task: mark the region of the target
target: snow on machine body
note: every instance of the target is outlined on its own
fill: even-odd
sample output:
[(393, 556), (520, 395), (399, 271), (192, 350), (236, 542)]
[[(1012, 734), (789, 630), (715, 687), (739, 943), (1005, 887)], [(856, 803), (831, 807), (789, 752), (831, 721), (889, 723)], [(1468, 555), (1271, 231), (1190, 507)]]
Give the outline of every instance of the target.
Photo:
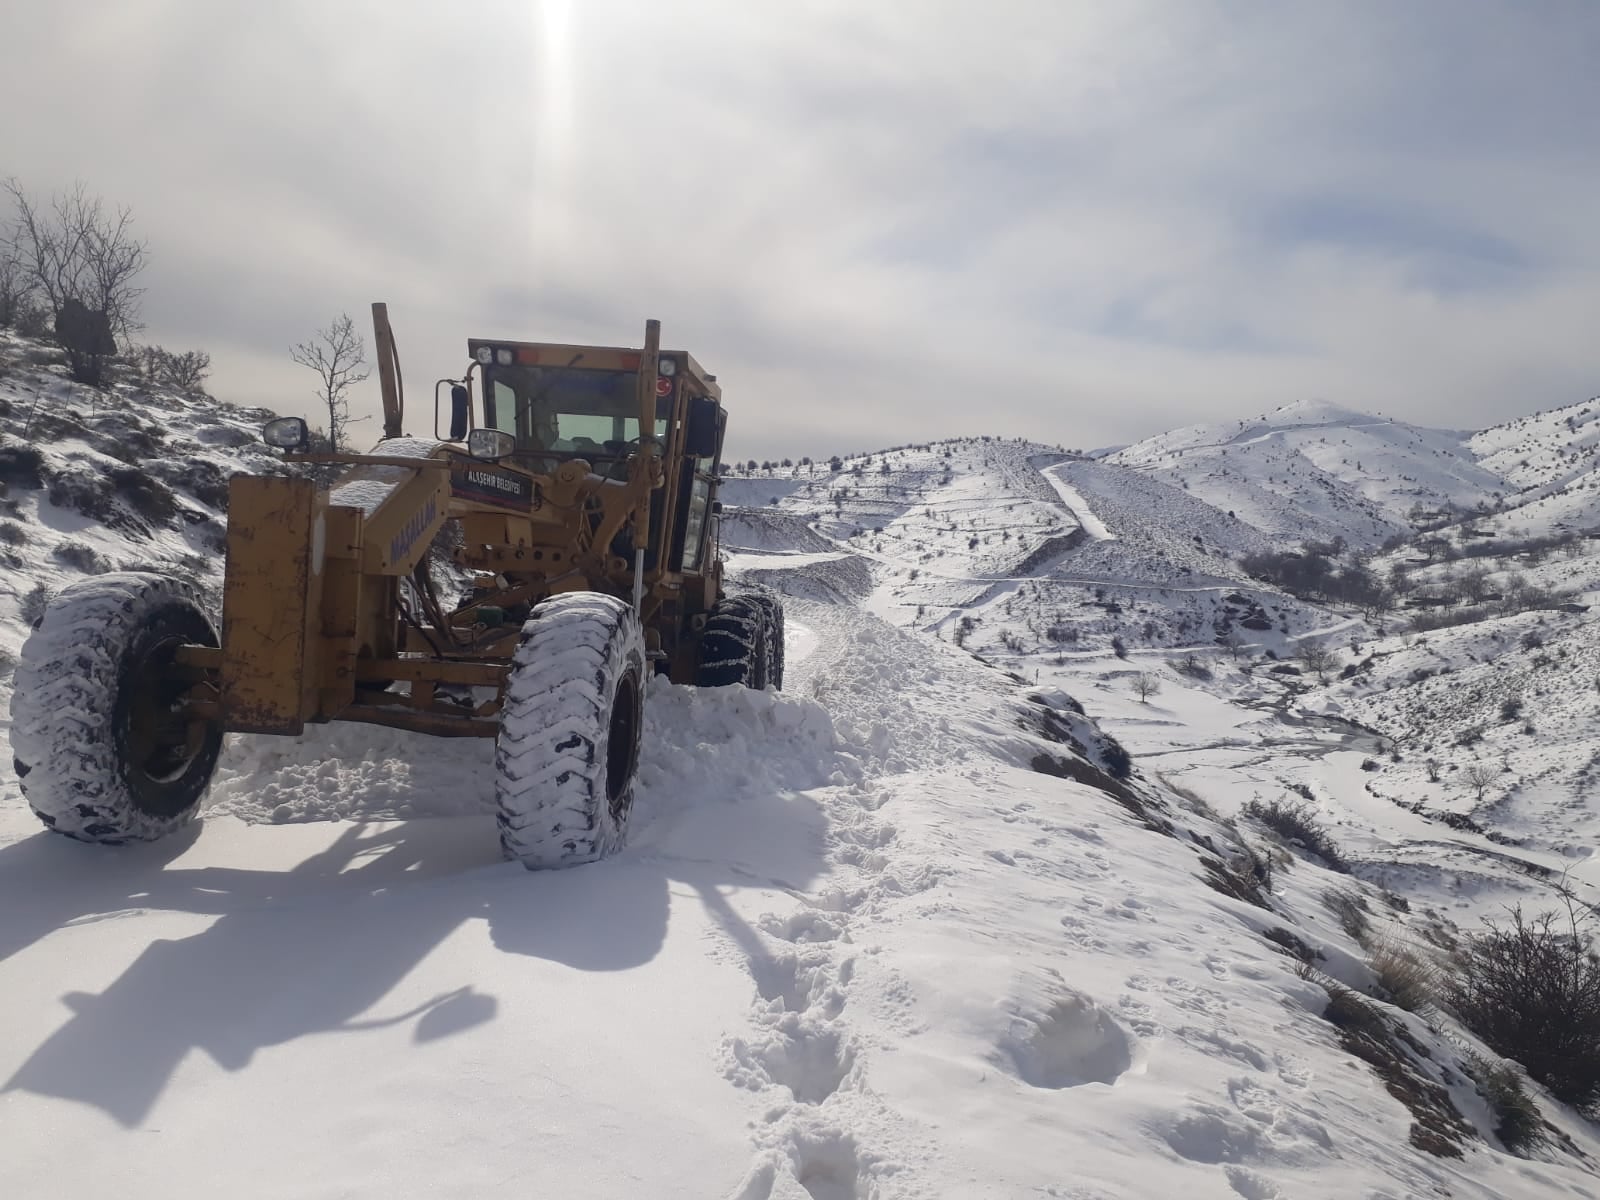
[[(290, 462), (347, 467), (327, 488), (305, 474), (232, 479), (220, 637), (193, 587), (147, 573), (98, 576), (63, 590), (24, 647), (12, 704), (15, 768), (28, 802), (48, 827), (81, 840), (116, 843), (164, 836), (195, 815), (217, 763), (224, 732), (297, 735), (310, 723), (353, 720), (438, 735), (496, 738), (496, 790), (501, 841), (507, 855), (535, 868), (593, 861), (624, 841), (640, 751), (645, 680), (652, 671), (698, 686), (782, 686), (783, 611), (770, 593), (725, 594), (719, 550), (717, 476), (726, 418), (717, 382), (688, 353), (659, 349), (659, 323), (648, 321), (642, 349), (471, 339), (466, 376), (436, 384), (433, 439), (405, 438), (398, 360), (384, 305), (373, 305), (385, 435), (373, 454), (312, 453), (305, 421), (282, 417), (263, 430)], [(455, 565), (473, 573), (472, 588), (453, 605), (441, 601), (428, 561), (449, 525)]]

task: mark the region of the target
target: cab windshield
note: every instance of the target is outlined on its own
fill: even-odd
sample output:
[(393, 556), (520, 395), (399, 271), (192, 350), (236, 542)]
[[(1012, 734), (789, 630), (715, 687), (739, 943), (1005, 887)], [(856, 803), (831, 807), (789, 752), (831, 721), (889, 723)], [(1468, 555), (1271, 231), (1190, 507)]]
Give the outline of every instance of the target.
[[(517, 455), (538, 470), (551, 470), (557, 462), (575, 458), (587, 459), (598, 468), (614, 468), (636, 450), (640, 438), (637, 372), (538, 366), (498, 366), (486, 371), (485, 424), (513, 435), (517, 441)], [(666, 437), (668, 401), (658, 401), (655, 437)]]

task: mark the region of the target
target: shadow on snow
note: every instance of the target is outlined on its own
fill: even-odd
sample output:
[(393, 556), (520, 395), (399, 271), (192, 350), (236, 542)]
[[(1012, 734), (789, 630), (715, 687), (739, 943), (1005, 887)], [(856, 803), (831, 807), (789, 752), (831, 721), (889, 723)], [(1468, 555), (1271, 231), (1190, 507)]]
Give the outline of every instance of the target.
[(331, 844), (287, 871), (182, 865), (202, 835), (198, 826), (161, 843), (115, 848), (82, 845), (45, 833), (0, 849), (0, 960), (66, 926), (128, 911), (155, 910), (218, 916), (205, 930), (183, 939), (156, 939), (103, 992), (64, 995), (71, 1016), (19, 1068), (4, 1087), (91, 1103), (128, 1127), (145, 1121), (184, 1055), (198, 1047), (231, 1072), (247, 1067), (258, 1050), (315, 1034), (370, 1029), (412, 1022), (416, 1042), (444, 1037), (495, 1018), (499, 1002), (467, 983), (392, 1016), (366, 1015), (437, 946), (468, 921), (483, 919), (496, 949), (589, 971), (621, 971), (649, 962), (665, 943), (673, 880), (695, 888), (712, 920), (741, 946), (759, 942), (718, 890), (731, 885), (804, 889), (823, 865), (822, 810), (804, 793), (787, 792), (675, 805), (642, 825), (629, 849), (605, 862), (563, 871), (531, 873), (500, 859), (492, 819), (475, 817), (345, 826)]

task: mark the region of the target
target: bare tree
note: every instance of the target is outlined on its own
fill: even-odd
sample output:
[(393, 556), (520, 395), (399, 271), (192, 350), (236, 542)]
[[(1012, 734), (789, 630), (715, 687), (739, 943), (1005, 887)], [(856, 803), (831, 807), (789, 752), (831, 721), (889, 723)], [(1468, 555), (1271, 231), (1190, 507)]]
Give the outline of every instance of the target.
[(0, 328), (9, 328), (15, 324), (23, 307), (30, 302), (33, 291), (33, 282), (24, 269), (20, 256), (11, 241), (0, 241)]
[(1227, 651), (1232, 660), (1237, 661), (1243, 651), (1246, 644), (1244, 639), (1236, 629), (1230, 629), (1220, 638), (1220, 643)]
[(1326, 683), (1328, 673), (1337, 664), (1336, 654), (1320, 643), (1308, 641), (1301, 644), (1298, 653), (1298, 658), (1303, 666), (1316, 674), (1320, 682)]
[(1490, 765), (1483, 763), (1473, 763), (1466, 768), (1463, 777), (1468, 785), (1474, 789), (1477, 801), (1481, 802), (1488, 787), (1492, 785), (1496, 778), (1497, 773)]
[(74, 376), (84, 382), (99, 383), (105, 358), (115, 353), (117, 337), (126, 341), (139, 326), (138, 307), (143, 291), (134, 282), (147, 263), (147, 245), (133, 236), (131, 210), (122, 207), (112, 212), (79, 181), (69, 191), (52, 196), (48, 208), (41, 207), (14, 178), (2, 185), (15, 204), (16, 214), (8, 245), (16, 264), (15, 270), (44, 298), (54, 319), (57, 339), (67, 352)]
[(1132, 687), (1143, 703), (1148, 704), (1150, 696), (1157, 694), (1161, 689), (1161, 683), (1158, 677), (1148, 672), (1140, 672), (1132, 678)]
[(139, 348), (138, 361), (145, 378), (151, 382), (165, 384), (191, 394), (204, 394), (204, 383), (210, 372), (210, 355), (204, 351), (171, 352), (160, 346), (147, 345)]
[(342, 313), (310, 340), (292, 347), (292, 360), (315, 371), (319, 377), (318, 397), (328, 409), (328, 439), (331, 450), (337, 451), (344, 445), (346, 426), (368, 418), (350, 418), (348, 412), (348, 392), (351, 387), (369, 377), (370, 371), (366, 370), (364, 339), (356, 330), (349, 313)]
[(1474, 603), (1481, 603), (1493, 590), (1490, 580), (1490, 572), (1482, 566), (1473, 566), (1464, 571), (1460, 577), (1459, 581), (1463, 594)]

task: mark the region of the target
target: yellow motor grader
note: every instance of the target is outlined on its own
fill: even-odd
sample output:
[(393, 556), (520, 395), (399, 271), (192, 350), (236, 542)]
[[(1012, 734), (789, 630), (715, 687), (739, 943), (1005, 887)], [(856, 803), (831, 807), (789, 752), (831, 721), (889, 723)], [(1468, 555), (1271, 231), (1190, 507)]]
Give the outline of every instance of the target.
[[(717, 381), (689, 353), (659, 349), (659, 322), (648, 321), (640, 349), (470, 338), (466, 375), (435, 384), (432, 438), (404, 436), (402, 375), (385, 305), (372, 305), (385, 434), (372, 454), (315, 453), (303, 419), (277, 418), (262, 433), (295, 467), (288, 476), (235, 476), (231, 482), (220, 638), (194, 587), (148, 572), (101, 575), (61, 591), (23, 648), (12, 703), (14, 767), (29, 804), (50, 829), (81, 840), (110, 843), (161, 838), (196, 815), (227, 733), (299, 735), (310, 722), (357, 721), (438, 735), (494, 738), (499, 831), (506, 854), (533, 868), (593, 861), (624, 842), (640, 752), (646, 679), (653, 673), (696, 686), (782, 686), (783, 608), (771, 593), (725, 594), (718, 542), (718, 469), (726, 418)], [(435, 576), (442, 547), (471, 586), (448, 603)], [(345, 468), (325, 487), (310, 468)]]

